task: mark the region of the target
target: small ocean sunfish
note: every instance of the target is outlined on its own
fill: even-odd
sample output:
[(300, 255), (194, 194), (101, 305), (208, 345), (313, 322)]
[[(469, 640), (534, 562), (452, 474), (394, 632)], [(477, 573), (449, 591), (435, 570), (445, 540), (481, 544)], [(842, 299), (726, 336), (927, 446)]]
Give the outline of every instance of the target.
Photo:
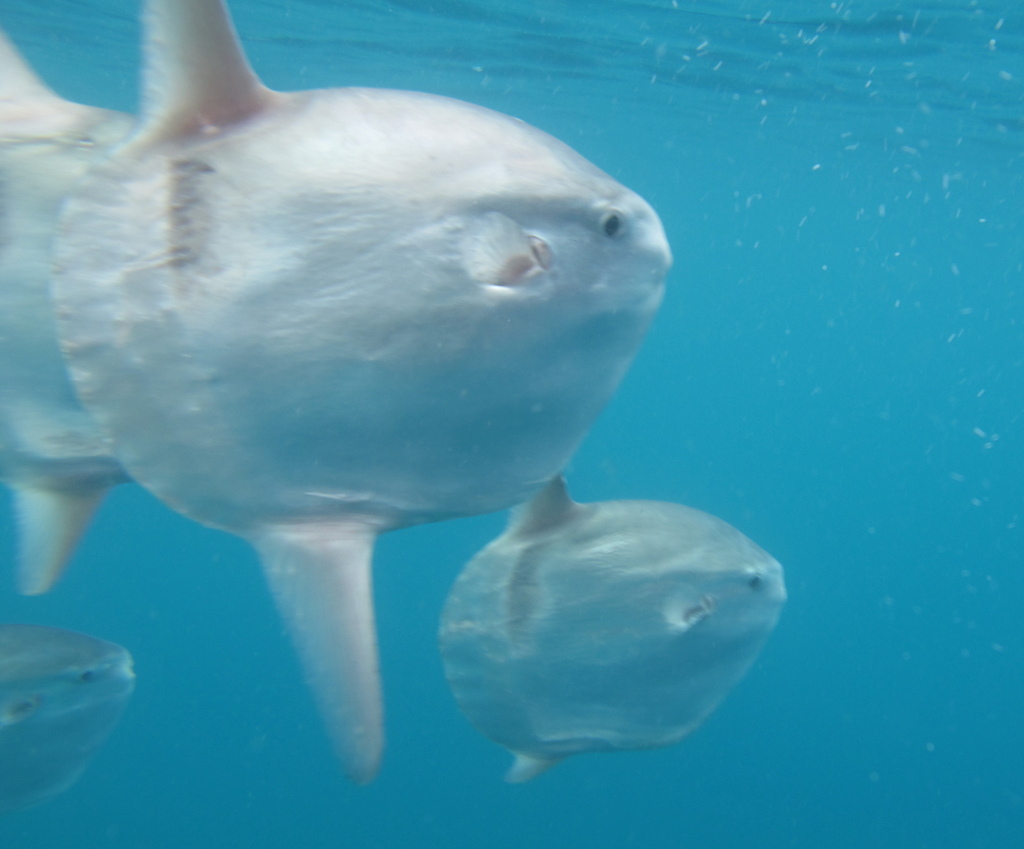
[(81, 633), (50, 627), (4, 623), (0, 628), (0, 813), (22, 809), (44, 802), (71, 787), (118, 722), (135, 685), (130, 654), (120, 646)]
[(662, 747), (683, 739), (706, 719), (751, 666), (776, 623), (786, 596), (781, 565), (730, 525), (710, 515), (681, 505), (649, 501), (572, 502), (560, 477), (514, 515), (506, 531), (473, 558), (454, 584), (443, 613), (439, 639), (448, 680), (461, 710), (480, 731), (515, 754), (507, 781), (526, 781), (571, 754)]

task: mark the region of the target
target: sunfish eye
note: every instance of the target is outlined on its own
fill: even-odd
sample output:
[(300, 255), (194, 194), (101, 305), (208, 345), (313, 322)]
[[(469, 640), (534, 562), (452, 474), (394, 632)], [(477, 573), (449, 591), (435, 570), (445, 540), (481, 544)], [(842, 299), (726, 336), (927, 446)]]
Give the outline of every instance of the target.
[(5, 726), (13, 725), (25, 719), (35, 712), (42, 700), (38, 695), (34, 694), (26, 698), (21, 699), (0, 707), (0, 727)]
[(622, 213), (616, 210), (610, 210), (601, 217), (600, 226), (605, 235), (611, 238), (615, 237), (623, 231), (625, 223), (624, 217)]
[(79, 676), (79, 680), (84, 683), (88, 683), (93, 681), (96, 677), (95, 671), (91, 670), (87, 670), (82, 672)]
[(759, 575), (755, 574), (748, 579), (748, 585), (753, 589), (759, 589), (763, 582), (763, 578)]

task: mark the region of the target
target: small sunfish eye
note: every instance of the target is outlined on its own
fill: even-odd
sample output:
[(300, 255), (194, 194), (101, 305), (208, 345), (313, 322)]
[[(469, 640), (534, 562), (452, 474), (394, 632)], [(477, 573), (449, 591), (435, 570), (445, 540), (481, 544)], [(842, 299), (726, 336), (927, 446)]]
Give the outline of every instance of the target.
[(763, 582), (763, 578), (759, 575), (755, 574), (748, 579), (748, 584), (752, 589), (756, 589), (760, 588)]
[(617, 211), (613, 210), (606, 213), (602, 218), (600, 224), (602, 231), (609, 237), (614, 237), (622, 232), (624, 225), (624, 219), (622, 214)]
[(4, 726), (13, 725), (27, 718), (38, 708), (43, 700), (37, 695), (33, 695), (26, 698), (8, 704), (0, 707), (0, 727)]
[(94, 670), (87, 670), (82, 672), (79, 676), (79, 680), (84, 683), (92, 682), (96, 678), (96, 674)]

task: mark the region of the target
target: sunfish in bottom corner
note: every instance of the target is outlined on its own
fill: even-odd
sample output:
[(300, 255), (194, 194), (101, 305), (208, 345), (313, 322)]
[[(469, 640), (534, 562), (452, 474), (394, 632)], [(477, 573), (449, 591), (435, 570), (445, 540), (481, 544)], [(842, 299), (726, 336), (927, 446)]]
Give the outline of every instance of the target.
[(781, 564), (730, 525), (714, 516), (681, 505), (650, 501), (612, 501), (581, 505), (571, 500), (560, 476), (514, 514), (507, 529), (471, 560), (454, 584), (443, 611), (439, 637), (446, 675), (459, 707), (478, 730), (513, 753), (515, 760), (505, 779), (512, 782), (527, 781), (571, 754), (654, 748), (671, 745), (696, 730), (751, 667), (777, 621), (786, 597)]
[(135, 687), (131, 655), (123, 647), (82, 633), (51, 627), (17, 624), (0, 624), (0, 813), (21, 810), (44, 802), (67, 790), (76, 781), (117, 724)]

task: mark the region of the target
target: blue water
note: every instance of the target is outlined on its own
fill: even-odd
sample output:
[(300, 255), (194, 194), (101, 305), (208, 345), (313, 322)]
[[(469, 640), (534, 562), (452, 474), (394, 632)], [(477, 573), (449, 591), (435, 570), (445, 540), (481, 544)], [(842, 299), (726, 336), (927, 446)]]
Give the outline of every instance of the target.
[[(664, 306), (634, 368), (568, 470), (579, 500), (640, 497), (686, 502), (729, 520), (775, 555), (786, 567), (790, 601), (759, 663), (706, 725), (680, 746), (657, 752), (579, 757), (524, 787), (500, 782), (507, 756), (463, 721), (445, 687), (434, 638), (440, 604), (460, 566), (503, 526), (497, 515), (398, 532), (382, 539), (375, 569), (390, 738), (383, 773), (370, 788), (351, 787), (337, 768), (251, 551), (239, 540), (180, 519), (136, 487), (122, 487), (108, 500), (61, 586), (41, 599), (0, 592), (0, 618), (77, 628), (126, 645), (135, 655), (139, 687), (122, 724), (78, 785), (47, 805), (0, 819), (2, 849), (109, 849), (399, 847), (774, 849), (1013, 849), (1024, 846), (1024, 503), (1024, 6), (1012, 0), (904, 2), (473, 0), (374, 2), (233, 0), (237, 23), (253, 63), (269, 86), (285, 89), (354, 84), (418, 89), (460, 97), (517, 115), (560, 137), (653, 203), (664, 221), (676, 258)], [(59, 93), (95, 105), (133, 109), (138, 58), (135, 4), (118, 0), (0, 0), (0, 22)], [(0, 551), (11, 562), (13, 531), (3, 503)]]

